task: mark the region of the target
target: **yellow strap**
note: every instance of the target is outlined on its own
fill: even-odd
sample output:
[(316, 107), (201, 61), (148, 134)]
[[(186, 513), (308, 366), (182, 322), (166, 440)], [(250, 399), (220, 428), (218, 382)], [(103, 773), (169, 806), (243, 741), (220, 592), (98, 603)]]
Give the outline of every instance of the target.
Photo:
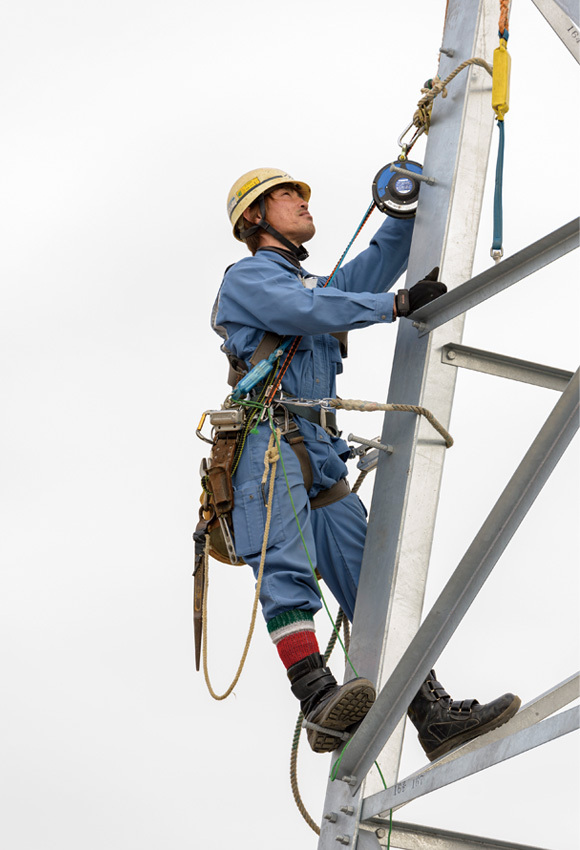
[(511, 62), (511, 57), (507, 50), (507, 43), (505, 39), (501, 38), (499, 47), (494, 50), (492, 88), (492, 107), (494, 110), (498, 121), (503, 121), (505, 115), (509, 109), (509, 97)]

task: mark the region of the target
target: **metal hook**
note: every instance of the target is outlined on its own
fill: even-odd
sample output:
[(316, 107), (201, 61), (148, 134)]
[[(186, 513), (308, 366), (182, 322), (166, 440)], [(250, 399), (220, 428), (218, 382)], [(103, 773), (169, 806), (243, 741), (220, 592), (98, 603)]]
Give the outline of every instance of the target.
[(418, 128), (408, 144), (403, 144), (402, 140), (404, 137), (414, 125), (413, 120), (410, 123), (401, 134), (398, 139), (397, 142), (403, 151), (405, 157), (417, 140), (422, 133), (425, 132), (425, 127), (424, 125)]
[(406, 148), (406, 144), (405, 146), (402, 142), (403, 137), (408, 133), (410, 129), (414, 126), (412, 120), (407, 127), (405, 129), (400, 135), (397, 140), (397, 144), (402, 148)]

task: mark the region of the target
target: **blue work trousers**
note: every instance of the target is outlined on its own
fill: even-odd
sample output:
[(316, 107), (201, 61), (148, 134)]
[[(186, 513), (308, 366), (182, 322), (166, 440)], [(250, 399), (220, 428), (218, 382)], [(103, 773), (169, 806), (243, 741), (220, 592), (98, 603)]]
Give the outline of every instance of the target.
[[(348, 617), (352, 622), (366, 533), (366, 510), (357, 495), (352, 493), (340, 501), (315, 510), (311, 509), (299, 462), (291, 446), (281, 438), (282, 463), (277, 461), (272, 513), (260, 599), (263, 615), (267, 622), (286, 611), (297, 609), (314, 613), (321, 608), (320, 596), (308, 557)], [(269, 480), (263, 488), (261, 482), (264, 469), (264, 456), (271, 432), (268, 424), (261, 424), (257, 434), (249, 433), (234, 480), (234, 499), (233, 522), (237, 553), (251, 566), (257, 579), (267, 511), (266, 504)], [(304, 440), (313, 468), (314, 485), (309, 495), (314, 495), (322, 482), (326, 488), (344, 476), (347, 468), (334, 449), (332, 441), (321, 429), (317, 429), (317, 440)]]

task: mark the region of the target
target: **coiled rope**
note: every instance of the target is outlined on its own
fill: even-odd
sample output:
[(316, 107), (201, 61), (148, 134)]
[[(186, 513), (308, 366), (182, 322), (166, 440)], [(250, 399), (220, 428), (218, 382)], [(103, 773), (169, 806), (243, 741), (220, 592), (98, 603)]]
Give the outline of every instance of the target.
[(491, 77), (493, 68), (483, 58), (475, 57), (467, 60), (462, 63), (443, 80), (437, 75), (430, 81), (430, 85), (422, 88), (423, 97), (418, 101), (417, 108), (413, 116), (412, 124), (422, 132), (428, 133), (430, 127), (432, 106), (434, 100), (440, 93), (443, 98), (447, 97), (447, 92), (446, 87), (460, 72), (471, 65), (476, 65), (484, 68)]

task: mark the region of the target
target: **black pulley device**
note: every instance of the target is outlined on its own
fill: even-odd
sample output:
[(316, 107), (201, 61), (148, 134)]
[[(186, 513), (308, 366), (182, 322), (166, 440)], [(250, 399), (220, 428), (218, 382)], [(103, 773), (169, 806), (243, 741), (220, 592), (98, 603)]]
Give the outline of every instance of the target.
[[(421, 164), (407, 160), (399, 160), (388, 164), (380, 170), (376, 176), (372, 185), (372, 195), (378, 209), (382, 212), (396, 218), (409, 218), (414, 217), (417, 210), (420, 181), (413, 177), (413, 173), (419, 174), (423, 171)], [(391, 165), (401, 169), (406, 173), (391, 170)]]

